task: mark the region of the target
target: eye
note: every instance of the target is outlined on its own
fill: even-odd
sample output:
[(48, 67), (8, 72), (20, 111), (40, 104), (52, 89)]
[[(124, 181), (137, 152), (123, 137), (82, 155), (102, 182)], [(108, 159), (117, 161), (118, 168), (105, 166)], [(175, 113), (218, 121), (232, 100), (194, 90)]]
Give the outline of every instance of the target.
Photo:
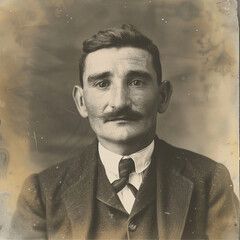
[(103, 80), (98, 82), (94, 85), (97, 87), (102, 89), (106, 88), (110, 85), (109, 81), (105, 80)]
[(137, 79), (134, 80), (130, 82), (130, 85), (133, 86), (139, 87), (142, 86), (144, 84), (143, 80)]

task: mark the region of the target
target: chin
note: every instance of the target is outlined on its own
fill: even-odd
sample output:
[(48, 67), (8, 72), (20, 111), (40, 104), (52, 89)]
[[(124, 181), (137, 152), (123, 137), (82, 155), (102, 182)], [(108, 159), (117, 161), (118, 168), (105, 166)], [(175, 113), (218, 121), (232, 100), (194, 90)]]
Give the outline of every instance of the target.
[(124, 144), (126, 143), (130, 143), (134, 141), (137, 142), (141, 139), (144, 139), (147, 134), (148, 133), (142, 132), (135, 132), (137, 131), (132, 132), (121, 130), (119, 131), (112, 131), (108, 132), (108, 135), (106, 131), (105, 134), (101, 137), (111, 142)]

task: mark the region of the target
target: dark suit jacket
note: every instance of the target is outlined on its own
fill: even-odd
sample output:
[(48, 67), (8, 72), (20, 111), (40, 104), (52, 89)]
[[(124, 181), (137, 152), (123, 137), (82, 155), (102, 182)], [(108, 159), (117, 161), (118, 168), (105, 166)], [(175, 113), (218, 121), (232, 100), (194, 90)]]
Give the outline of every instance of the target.
[[(238, 230), (237, 223), (238, 201), (234, 193), (232, 183), (228, 171), (224, 166), (198, 154), (171, 146), (165, 142), (156, 138), (153, 157), (156, 161), (157, 181), (157, 187), (156, 191), (157, 197), (157, 220), (159, 239), (236, 239)], [(97, 161), (97, 141), (87, 148), (76, 158), (65, 161), (42, 172), (31, 176), (26, 180), (18, 200), (17, 209), (13, 217), (11, 233), (13, 238), (28, 239), (87, 239), (94, 216), (94, 203), (96, 199)]]

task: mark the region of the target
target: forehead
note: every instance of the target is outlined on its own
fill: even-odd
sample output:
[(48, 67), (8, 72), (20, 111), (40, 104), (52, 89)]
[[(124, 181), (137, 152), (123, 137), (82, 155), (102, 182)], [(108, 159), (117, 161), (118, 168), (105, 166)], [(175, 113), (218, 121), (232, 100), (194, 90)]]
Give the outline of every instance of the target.
[(108, 48), (98, 50), (89, 54), (88, 55), (85, 61), (85, 70), (83, 76), (84, 79), (89, 75), (107, 71), (114, 72), (119, 72), (123, 73), (129, 70), (143, 70), (148, 72), (152, 74), (155, 72), (152, 65), (152, 58), (151, 54), (147, 51), (142, 49), (131, 47), (124, 47), (122, 48)]

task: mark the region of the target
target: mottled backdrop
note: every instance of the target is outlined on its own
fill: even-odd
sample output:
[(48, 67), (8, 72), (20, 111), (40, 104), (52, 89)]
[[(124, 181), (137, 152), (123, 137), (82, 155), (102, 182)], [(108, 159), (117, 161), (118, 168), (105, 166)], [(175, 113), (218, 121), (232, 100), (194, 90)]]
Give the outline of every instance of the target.
[(128, 0), (23, 0), (0, 0), (0, 143), (0, 236), (6, 236), (10, 218), (15, 206), (16, 199), (23, 181), (30, 173), (38, 171), (63, 160), (74, 154), (77, 148), (90, 142), (94, 136), (87, 121), (80, 118), (71, 96), (73, 85), (78, 83), (78, 62), (81, 52), (82, 41), (100, 29), (131, 22), (144, 33), (152, 38), (160, 48), (164, 79), (172, 82), (174, 90), (169, 109), (164, 115), (159, 116), (158, 127), (158, 135), (172, 144), (204, 154), (226, 165), (229, 169), (237, 192), (238, 186), (238, 37), (237, 4), (235, 0)]

